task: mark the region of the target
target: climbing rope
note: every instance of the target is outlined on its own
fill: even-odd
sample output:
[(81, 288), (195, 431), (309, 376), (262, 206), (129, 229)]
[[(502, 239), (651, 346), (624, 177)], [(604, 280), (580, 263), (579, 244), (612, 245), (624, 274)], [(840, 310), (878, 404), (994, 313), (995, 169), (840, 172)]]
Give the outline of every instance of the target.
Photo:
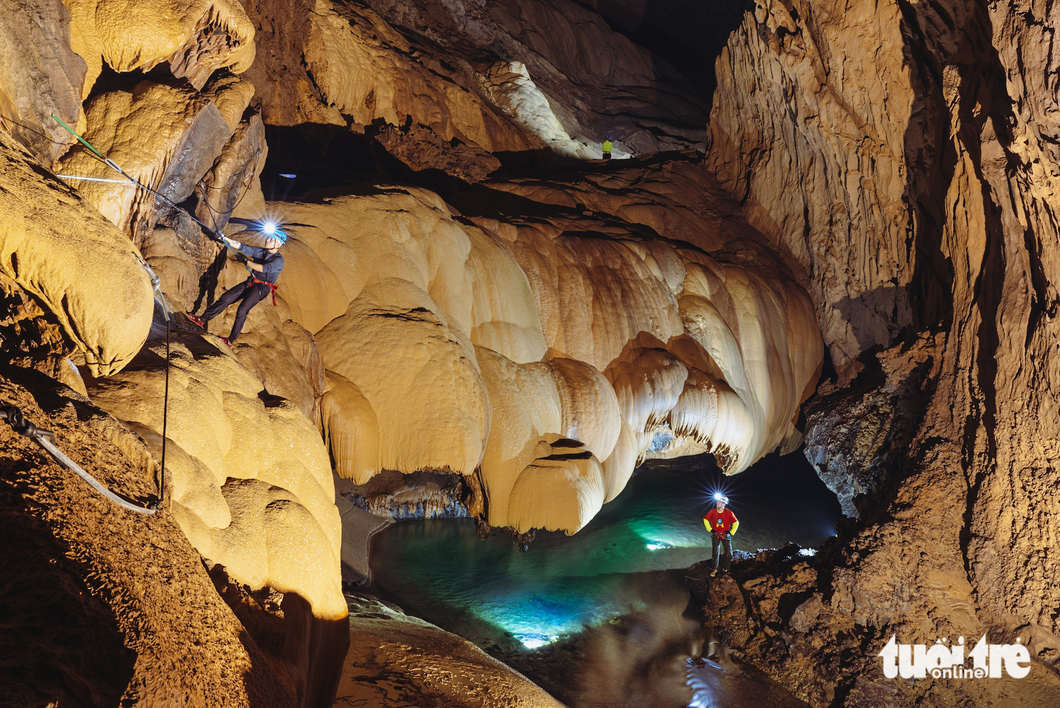
[[(183, 213), (200, 226), (215, 240), (223, 240), (223, 235), (215, 229), (208, 226), (184, 209), (156, 190), (144, 184), (126, 172), (112, 160), (108, 158), (84, 138), (78, 134), (56, 115), (52, 114), (53, 118), (74, 137), (108, 166), (124, 177), (131, 183), (145, 190), (164, 202), (171, 207)], [(69, 176), (70, 179), (88, 179), (90, 178)]]
[(170, 370), (171, 349), (170, 338), (171, 328), (170, 324), (171, 312), (161, 287), (161, 280), (140, 255), (136, 254), (141, 265), (145, 270), (150, 278), (164, 317), (166, 325), (166, 360), (164, 389), (163, 422), (159, 489), (159, 501), (163, 500), (165, 493), (165, 471), (168, 413), (168, 405)]
[(33, 438), (57, 461), (76, 473), (107, 499), (124, 508), (139, 514), (152, 515), (158, 510), (158, 501), (145, 508), (131, 503), (113, 493), (101, 484), (54, 445), (54, 434), (50, 431), (38, 428), (26, 419), (19, 408), (12, 406), (0, 407), (0, 419), (6, 420), (15, 432), (27, 437)]
[[(158, 501), (153, 505), (155, 509), (164, 498), (165, 492), (165, 466), (167, 442), (169, 383), (170, 375), (171, 339), (171, 312), (161, 286), (161, 280), (140, 254), (136, 253), (137, 260), (146, 272), (151, 282), (166, 323), (166, 356), (161, 459)], [(52, 117), (73, 136), (106, 164), (127, 179), (128, 183), (142, 188), (184, 214), (204, 228), (211, 238), (218, 240), (228, 246), (223, 237), (218, 231), (209, 227), (156, 190), (146, 186), (127, 173), (112, 160), (106, 157), (97, 149), (74, 131), (63, 121), (53, 113)], [(78, 177), (65, 175), (56, 175), (60, 177), (93, 181), (127, 183), (120, 180), (107, 180), (103, 178)], [(118, 501), (115, 497), (98, 485), (91, 477), (86, 477), (94, 487), (113, 500)], [(139, 506), (134, 508), (145, 514)], [(77, 468), (78, 474), (86, 475)], [(56, 449), (58, 456), (63, 454)], [(63, 456), (63, 460), (69, 460)]]
[[(209, 226), (156, 190), (149, 187), (127, 173), (116, 163), (106, 156), (53, 113), (53, 118), (76, 139), (108, 166), (122, 176), (126, 180), (111, 180), (103, 178), (55, 175), (60, 178), (135, 185), (150, 193), (201, 226), (212, 239), (224, 245), (227, 250), (237, 257), (241, 253), (231, 246), (227, 237), (216, 228), (216, 212), (206, 199), (204, 203), (213, 218), (214, 227)], [(165, 498), (165, 469), (167, 434), (171, 339), (171, 314), (161, 287), (161, 281), (142, 257), (137, 254), (140, 265), (145, 269), (151, 281), (166, 322), (166, 359), (160, 480), (159, 485), (159, 501)], [(150, 513), (139, 507), (130, 507), (108, 492), (64, 456), (58, 457), (63, 454), (56, 449), (52, 454), (83, 476), (102, 493), (118, 503), (143, 513)], [(250, 190), (247, 184), (243, 194), (237, 201), (236, 207)], [(255, 155), (255, 169), (261, 152), (260, 148)], [(246, 266), (252, 277), (254, 272)], [(42, 446), (47, 441), (41, 439)], [(157, 502), (152, 508), (157, 508)]]
[(134, 183), (127, 180), (111, 179), (94, 177), (71, 175), (61, 174), (57, 174), (54, 176), (65, 179), (74, 179), (84, 181), (121, 184), (129, 186), (136, 186)]

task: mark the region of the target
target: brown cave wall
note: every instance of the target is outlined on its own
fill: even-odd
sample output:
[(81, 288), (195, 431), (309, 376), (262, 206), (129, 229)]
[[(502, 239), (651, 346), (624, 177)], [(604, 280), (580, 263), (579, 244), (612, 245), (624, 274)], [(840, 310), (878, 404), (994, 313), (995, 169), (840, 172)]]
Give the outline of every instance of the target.
[[(822, 593), (836, 646), (807, 649), (804, 656), (830, 657), (848, 647), (875, 653), (893, 632), (907, 644), (963, 635), (1029, 643), (1035, 660), (1031, 678), (1013, 689), (1033, 705), (1053, 705), (1058, 694), (1054, 674), (1060, 642), (1056, 561), (1043, 549), (1055, 547), (1058, 513), (1054, 444), (1058, 428), (1056, 286), (1060, 254), (1054, 209), (1057, 163), (1056, 91), (1044, 82), (1054, 49), (1042, 39), (1056, 31), (1057, 15), (1043, 3), (991, 4), (971, 2), (894, 3), (855, 11), (829, 2), (770, 2), (750, 13), (718, 63), (719, 88), (711, 120), (708, 163), (747, 206), (749, 219), (801, 268), (839, 376), (809, 414), (807, 455), (825, 477), (845, 477), (851, 499), (867, 478), (883, 480), (865, 484), (867, 520), (849, 534), (830, 574), (800, 586)], [(885, 680), (876, 664), (860, 667), (841, 664), (831, 688), (801, 686), (814, 704), (872, 705), (874, 701), (952, 706), (959, 701), (1003, 705), (1001, 688), (966, 684), (908, 686)], [(792, 682), (800, 657), (771, 655), (774, 672)]]

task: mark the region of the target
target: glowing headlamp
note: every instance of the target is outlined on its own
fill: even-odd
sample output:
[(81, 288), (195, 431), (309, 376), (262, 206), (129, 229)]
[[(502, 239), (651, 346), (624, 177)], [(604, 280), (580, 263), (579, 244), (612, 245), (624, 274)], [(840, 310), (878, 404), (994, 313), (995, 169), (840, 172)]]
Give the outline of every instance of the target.
[(727, 504), (729, 500), (726, 496), (716, 491), (713, 496), (713, 497), (716, 502), (721, 502)]
[(266, 221), (261, 224), (261, 232), (269, 238), (278, 240), (281, 244), (285, 244), (287, 239), (287, 234), (283, 231), (277, 228), (277, 225), (271, 221)]

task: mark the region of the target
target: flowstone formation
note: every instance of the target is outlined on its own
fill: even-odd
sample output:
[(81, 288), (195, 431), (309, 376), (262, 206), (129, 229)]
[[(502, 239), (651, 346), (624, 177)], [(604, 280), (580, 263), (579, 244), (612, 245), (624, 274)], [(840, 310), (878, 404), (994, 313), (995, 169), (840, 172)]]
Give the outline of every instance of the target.
[[(796, 271), (811, 294), (837, 374), (810, 407), (807, 456), (861, 518), (818, 563), (756, 570), (723, 605), (740, 651), (815, 705), (1056, 705), (1060, 635), (1054, 544), (1060, 506), (1055, 495), (1057, 412), (1057, 232), (1054, 202), (1058, 164), (1055, 90), (1046, 83), (1053, 49), (1042, 39), (1056, 32), (1056, 13), (1041, 3), (885, 3), (859, 9), (813, 1), (760, 3), (732, 38), (720, 61), (707, 160), (724, 184), (746, 203), (748, 219), (801, 268)], [(1030, 650), (1030, 675), (1025, 679), (911, 682), (884, 679), (877, 654), (893, 634), (906, 645), (962, 636), (974, 642), (985, 633), (994, 644), (1022, 643)]]
[[(441, 470), (472, 477), (482, 491), (486, 522), (494, 526), (576, 531), (624, 487), (639, 459), (712, 450), (730, 473), (737, 473), (774, 448), (797, 446), (800, 436), (793, 426), (798, 408), (818, 374), (822, 354), (807, 297), (766, 257), (757, 257), (753, 230), (717, 235), (689, 220), (688, 242), (668, 241), (644, 226), (606, 214), (593, 217), (556, 209), (542, 217), (490, 215), (459, 219), (433, 193), (377, 187), (366, 194), (330, 199), (321, 204), (284, 204), (284, 218), (295, 225), (282, 295), (296, 321), (314, 335), (331, 384), (323, 399), (325, 433), (338, 474), (363, 485), (381, 471)], [(721, 243), (741, 253), (736, 259), (710, 257), (704, 248)], [(614, 176), (613, 193), (631, 193), (633, 176)], [(611, 206), (617, 214), (625, 205), (613, 194)], [(478, 200), (468, 198), (468, 214)]]
[(703, 142), (706, 109), (677, 70), (611, 29), (602, 17), (577, 3), (555, 0), (452, 4), (441, 2), (396, 3), (385, 0), (366, 3), (307, 0), (280, 8), (264, 0), (250, 0), (246, 7), (258, 28), (260, 61), (246, 74), (257, 86), (266, 122), (273, 125), (334, 124), (361, 130), (373, 123), (399, 127), (402, 131), (384, 130), (380, 137), (390, 152), (417, 170), (445, 165), (456, 147), (470, 147), (490, 173), (499, 164), (489, 153), (549, 150), (579, 158), (600, 157), (600, 143), (608, 132), (616, 142), (615, 156), (693, 147)]
[[(333, 699), (351, 636), (340, 579), (341, 533), (333, 473), (359, 485), (397, 486), (435, 473), (460, 492), (464, 512), (522, 535), (541, 528), (575, 533), (624, 488), (637, 464), (647, 458), (712, 452), (727, 473), (738, 473), (772, 450), (794, 451), (803, 439), (796, 422), (824, 366), (818, 319), (830, 322), (815, 271), (753, 207), (751, 223), (693, 149), (704, 136), (705, 107), (672, 66), (638, 47), (585, 6), (561, 0), (515, 0), (458, 8), (448, 3), (121, 2), (36, 0), (23, 8), (33, 22), (6, 20), (0, 78), (0, 215), (0, 331), (5, 343), (4, 403), (24, 406), (37, 423), (60, 428), (59, 445), (94, 468), (112, 466), (103, 481), (139, 501), (165, 495), (157, 513), (138, 527), (65, 478), (24, 440), (5, 458), (5, 514), (32, 526), (32, 542), (76, 559), (53, 574), (20, 556), (27, 571), (79, 590), (57, 592), (63, 605), (94, 614), (113, 672), (78, 664), (51, 683), (42, 671), (12, 682), (28, 702), (155, 703), (327, 706)], [(186, 319), (248, 276), (212, 236), (218, 231), (261, 246), (260, 222), (279, 219), (289, 235), (278, 293), (255, 307), (235, 348), (221, 343), (235, 314), (230, 309), (201, 333)], [(332, 178), (327, 165), (313, 174), (323, 189), (275, 199), (276, 170), (264, 175), (270, 136), (340, 135), (367, 159)], [(549, 705), (549, 699), (488, 662), (468, 675), (503, 675), (504, 686), (482, 705)], [(62, 641), (49, 626), (42, 662), (62, 663)], [(840, 360), (832, 327), (828, 343), (845, 382), (861, 349)], [(595, 162), (604, 133), (616, 140), (615, 160)], [(15, 635), (33, 636), (36, 616), (27, 610)], [(78, 131), (88, 144), (56, 129), (52, 113)], [(856, 319), (848, 338), (868, 346)], [(725, 186), (742, 193), (714, 157)], [(401, 666), (396, 685), (417, 668)]]

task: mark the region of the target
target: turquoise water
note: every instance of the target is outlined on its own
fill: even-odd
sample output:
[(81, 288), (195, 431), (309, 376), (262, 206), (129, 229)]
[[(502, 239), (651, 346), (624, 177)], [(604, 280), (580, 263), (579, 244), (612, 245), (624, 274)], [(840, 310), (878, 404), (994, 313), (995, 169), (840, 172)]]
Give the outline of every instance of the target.
[(840, 506), (799, 453), (785, 457), (770, 456), (736, 477), (723, 478), (708, 456), (671, 461), (669, 469), (648, 469), (639, 473), (616, 500), (609, 504), (576, 536), (540, 531), (527, 552), (520, 552), (510, 539), (498, 534), (484, 540), (477, 538), (474, 522), (467, 519), (406, 521), (392, 525), (374, 537), (371, 560), (374, 590), (406, 610), (483, 646), (535, 648), (625, 614), (647, 610), (664, 597), (670, 602), (681, 575), (657, 572), (684, 568), (711, 556), (710, 539), (701, 521), (715, 489), (726, 493), (741, 525), (732, 542), (735, 549), (752, 552), (793, 542), (813, 549), (833, 534), (833, 523), (840, 518)]

